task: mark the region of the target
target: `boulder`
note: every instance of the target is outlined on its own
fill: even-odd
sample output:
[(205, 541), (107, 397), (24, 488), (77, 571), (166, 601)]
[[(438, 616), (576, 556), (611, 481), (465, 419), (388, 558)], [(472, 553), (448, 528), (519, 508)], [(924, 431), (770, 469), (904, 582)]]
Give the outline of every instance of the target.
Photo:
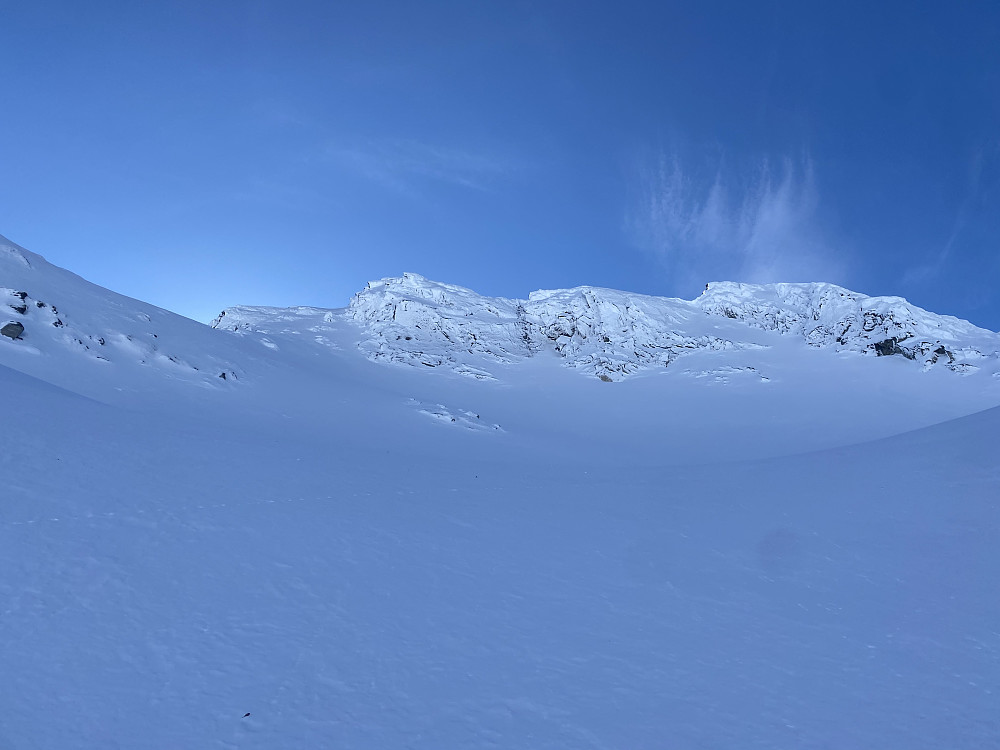
[(19, 339), (24, 330), (24, 326), (18, 322), (9, 322), (0, 329), (0, 334), (12, 339)]

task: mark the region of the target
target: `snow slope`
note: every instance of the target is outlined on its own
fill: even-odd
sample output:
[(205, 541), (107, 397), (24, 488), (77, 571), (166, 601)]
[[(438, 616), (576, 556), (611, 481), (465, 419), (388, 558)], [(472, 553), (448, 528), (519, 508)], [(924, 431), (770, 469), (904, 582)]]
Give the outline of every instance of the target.
[(220, 388), (223, 373), (230, 380), (240, 372), (233, 351), (202, 325), (151, 305), (105, 290), (0, 237), (0, 327), (8, 322), (19, 322), (26, 328), (19, 342), (0, 336), (0, 362), (42, 378), (90, 394), (107, 392), (110, 382), (117, 382), (114, 398), (138, 404), (149, 403), (153, 394), (162, 395), (163, 389), (187, 395), (191, 385), (209, 389)]
[[(605, 380), (617, 380), (643, 369), (668, 366), (679, 358), (698, 351), (759, 349), (768, 346), (755, 339), (748, 326), (800, 337), (810, 345), (875, 356), (898, 354), (921, 361), (926, 369), (938, 363), (959, 373), (975, 372), (984, 359), (995, 365), (1000, 353), (1000, 336), (955, 318), (928, 313), (897, 297), (868, 297), (827, 283), (758, 285), (719, 283), (708, 285), (703, 295), (693, 302), (594, 288), (532, 292), (526, 300), (487, 298), (461, 287), (433, 282), (413, 273), (372, 282), (351, 300), (347, 316), (361, 325), (367, 337), (360, 346), (373, 359), (434, 367), (444, 365), (460, 373), (490, 379), (490, 363), (512, 364), (546, 349), (556, 352), (568, 366), (592, 372)], [(266, 323), (271, 312), (240, 307), (222, 312), (214, 325), (232, 330), (245, 330)]]
[[(28, 310), (23, 341), (0, 340), (0, 388), (6, 397), (0, 447), (0, 748), (627, 748), (662, 747), (873, 748), (993, 748), (1000, 733), (996, 709), (1000, 678), (1000, 603), (992, 592), (1000, 567), (996, 440), (1000, 398), (989, 334), (944, 321), (933, 337), (956, 355), (972, 347), (983, 354), (966, 376), (900, 356), (876, 357), (866, 343), (809, 345), (805, 313), (781, 331), (758, 323), (764, 288), (742, 288), (742, 319), (700, 310), (712, 291), (692, 303), (591, 289), (537, 294), (525, 301), (490, 300), (418, 278), (368, 287), (346, 310), (239, 308), (227, 310), (218, 331), (112, 294), (15, 248), (0, 253), (0, 286), (55, 307), (64, 327), (53, 326), (45, 307)], [(120, 335), (151, 347), (135, 356), (122, 346), (103, 362), (75, 341)], [(671, 348), (688, 339), (697, 345), (669, 359)]]
[(759, 285), (723, 283), (708, 285), (696, 304), (707, 312), (744, 321), (756, 327), (802, 336), (811, 346), (836, 347), (839, 351), (874, 352), (877, 356), (898, 355), (921, 361), (925, 369), (938, 364), (960, 373), (977, 371), (982, 360), (998, 358), (998, 335), (956, 318), (929, 313), (897, 297), (870, 297), (830, 284), (787, 284)]

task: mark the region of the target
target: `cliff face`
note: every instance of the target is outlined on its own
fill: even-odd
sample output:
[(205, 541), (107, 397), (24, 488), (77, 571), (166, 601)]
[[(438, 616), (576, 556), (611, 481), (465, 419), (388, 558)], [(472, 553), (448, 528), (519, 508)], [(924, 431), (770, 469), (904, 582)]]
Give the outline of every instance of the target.
[(957, 372), (972, 372), (981, 360), (998, 357), (1000, 336), (954, 317), (930, 313), (898, 297), (870, 297), (828, 283), (755, 285), (725, 282), (711, 284), (694, 303), (710, 314), (729, 317), (759, 328), (802, 337), (809, 345), (878, 356), (901, 355), (929, 367), (939, 363)]
[[(753, 285), (728, 282), (713, 283), (693, 302), (592, 287), (532, 292), (526, 300), (491, 297), (409, 273), (372, 282), (354, 296), (346, 309), (237, 307), (227, 309), (213, 322), (213, 328), (273, 333), (277, 340), (261, 339), (266, 348), (277, 349), (283, 332), (305, 328), (315, 343), (333, 346), (344, 327), (360, 333), (358, 347), (368, 359), (431, 368), (442, 367), (476, 379), (499, 379), (499, 371), (538, 356), (555, 356), (563, 365), (609, 382), (672, 365), (676, 360), (701, 352), (731, 352), (723, 366), (748, 371), (747, 352), (797, 340), (806, 346), (871, 357), (898, 355), (926, 369), (941, 368), (968, 375), (985, 366), (994, 371), (1000, 356), (1000, 335), (953, 317), (931, 313), (897, 297), (870, 297), (827, 283)], [(0, 322), (13, 353), (69, 353), (84, 360), (165, 375), (168, 379), (218, 385), (246, 374), (246, 352), (198, 323), (98, 287), (0, 237)]]
[(370, 283), (351, 300), (346, 315), (365, 330), (360, 346), (370, 358), (431, 367), (446, 366), (476, 377), (490, 377), (490, 365), (508, 365), (548, 350), (557, 354), (567, 366), (587, 371), (605, 380), (618, 380), (646, 368), (668, 366), (680, 357), (701, 350), (744, 350), (765, 347), (767, 339), (753, 333), (754, 329), (800, 338), (809, 345), (870, 356), (902, 355), (927, 367), (940, 365), (961, 373), (971, 372), (982, 360), (999, 356), (1000, 336), (955, 318), (929, 313), (898, 297), (869, 297), (826, 283), (754, 285), (725, 282), (710, 284), (695, 301), (656, 297), (591, 287), (530, 293), (527, 300), (484, 297), (460, 287), (429, 281), (415, 274), (406, 274)]

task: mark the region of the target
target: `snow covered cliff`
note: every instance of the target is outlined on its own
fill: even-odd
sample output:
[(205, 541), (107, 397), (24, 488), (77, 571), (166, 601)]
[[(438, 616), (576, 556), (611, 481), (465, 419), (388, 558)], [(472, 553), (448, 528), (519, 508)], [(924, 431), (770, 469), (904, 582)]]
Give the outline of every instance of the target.
[[(411, 272), (402, 276), (373, 281), (353, 297), (345, 314), (363, 329), (359, 346), (370, 359), (431, 367), (443, 366), (474, 377), (489, 379), (494, 365), (510, 365), (545, 351), (556, 353), (568, 367), (581, 369), (605, 380), (618, 380), (644, 369), (665, 367), (692, 352), (757, 349), (768, 346), (767, 340), (752, 332), (761, 330), (802, 339), (807, 345), (870, 356), (900, 355), (929, 367), (939, 365), (961, 373), (973, 372), (985, 359), (1000, 357), (1000, 335), (951, 317), (930, 313), (896, 297), (870, 297), (827, 283), (753, 285), (725, 282), (710, 284), (696, 301), (649, 296), (593, 287), (532, 292), (526, 300), (485, 297), (465, 288), (431, 281)], [(217, 318), (215, 326), (238, 329), (253, 308), (236, 308)]]
[[(503, 379), (500, 372), (534, 357), (554, 357), (566, 367), (609, 381), (663, 369), (690, 355), (719, 352), (710, 367), (751, 372), (748, 353), (791, 341), (815, 348), (872, 357), (897, 355), (920, 366), (969, 374), (986, 367), (990, 373), (1000, 370), (1000, 335), (952, 317), (930, 313), (898, 297), (870, 297), (827, 283), (753, 285), (728, 282), (713, 283), (693, 302), (592, 287), (532, 292), (525, 300), (487, 296), (408, 273), (371, 282), (353, 297), (346, 309), (229, 307), (213, 323), (214, 329), (260, 333), (260, 343), (273, 351), (290, 344), (292, 337), (331, 349), (356, 346), (368, 359), (429, 368), (442, 368), (481, 380)], [(41, 360), (31, 364), (23, 355), (60, 352), (100, 368), (113, 367), (117, 379), (127, 370), (217, 387), (244, 374), (248, 358), (234, 342), (189, 320), (98, 287), (0, 237), (0, 345), (39, 374), (48, 366)]]
[(930, 313), (898, 297), (870, 297), (828, 283), (755, 285), (725, 282), (710, 284), (694, 304), (710, 314), (736, 319), (759, 328), (802, 337), (809, 345), (878, 356), (899, 355), (921, 362), (926, 368), (939, 363), (957, 372), (969, 372), (977, 367), (977, 362), (989, 357), (996, 358), (1000, 347), (1000, 336), (954, 317)]

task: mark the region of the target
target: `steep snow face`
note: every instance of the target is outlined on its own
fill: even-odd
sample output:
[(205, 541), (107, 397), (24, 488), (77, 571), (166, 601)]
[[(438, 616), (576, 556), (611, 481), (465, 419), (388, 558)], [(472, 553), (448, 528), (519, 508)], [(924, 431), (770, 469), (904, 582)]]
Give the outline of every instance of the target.
[(491, 363), (511, 364), (530, 355), (532, 348), (521, 303), (515, 300), (485, 297), (461, 287), (430, 281), (416, 274), (407, 273), (400, 277), (371, 282), (351, 300), (348, 310), (349, 318), (362, 325), (367, 335), (358, 345), (371, 359), (432, 367), (444, 365), (460, 373), (481, 379), (493, 378), (486, 368)]
[(78, 391), (99, 395), (114, 381), (118, 392), (160, 388), (164, 379), (214, 387), (224, 387), (241, 373), (236, 354), (206, 326), (145, 303), (103, 289), (0, 237), (0, 328), (14, 322), (24, 328), (17, 337), (0, 336), (0, 354), (23, 372), (40, 375), (49, 381), (64, 384), (72, 382)]
[(360, 348), (372, 359), (432, 367), (443, 366), (479, 378), (489, 378), (493, 364), (510, 364), (544, 351), (554, 351), (567, 366), (597, 375), (603, 380), (618, 380), (641, 370), (666, 367), (679, 358), (697, 351), (749, 350), (763, 347), (749, 328), (800, 336), (807, 344), (868, 355), (898, 355), (921, 362), (925, 369), (938, 364), (966, 375), (1000, 352), (1000, 336), (952, 317), (935, 315), (895, 297), (869, 297), (826, 283), (754, 285), (725, 282), (711, 284), (703, 295), (693, 302), (590, 287), (532, 292), (527, 300), (484, 297), (464, 288), (429, 281), (415, 274), (372, 282), (351, 300), (347, 316), (365, 329)]
[(1000, 336), (954, 317), (930, 313), (898, 297), (870, 297), (827, 283), (757, 285), (727, 282), (711, 283), (694, 304), (709, 313), (745, 322), (749, 325), (786, 334), (801, 335), (809, 345), (880, 356), (899, 354), (922, 363), (925, 368), (940, 363), (954, 371), (967, 374), (977, 369), (982, 359), (997, 358), (1000, 348)]
[(665, 367), (680, 356), (699, 350), (721, 351), (764, 347), (754, 343), (737, 341), (708, 333), (705, 329), (704, 315), (683, 300), (654, 297), (589, 287), (581, 287), (576, 289), (532, 292), (522, 309), (528, 324), (529, 337), (536, 349), (550, 344), (568, 366), (596, 373), (602, 380), (611, 381), (649, 367)]
[(534, 292), (525, 300), (483, 297), (465, 288), (433, 282), (410, 272), (400, 277), (371, 282), (351, 300), (347, 316), (363, 327), (366, 335), (358, 345), (372, 359), (433, 367), (442, 366), (481, 379), (493, 378), (492, 367), (497, 364), (510, 365), (543, 351), (554, 351), (566, 365), (611, 381), (649, 367), (663, 367), (685, 353), (700, 349), (715, 350), (757, 348), (761, 346), (711, 334), (704, 330), (704, 313), (683, 300), (660, 298), (590, 287)]

